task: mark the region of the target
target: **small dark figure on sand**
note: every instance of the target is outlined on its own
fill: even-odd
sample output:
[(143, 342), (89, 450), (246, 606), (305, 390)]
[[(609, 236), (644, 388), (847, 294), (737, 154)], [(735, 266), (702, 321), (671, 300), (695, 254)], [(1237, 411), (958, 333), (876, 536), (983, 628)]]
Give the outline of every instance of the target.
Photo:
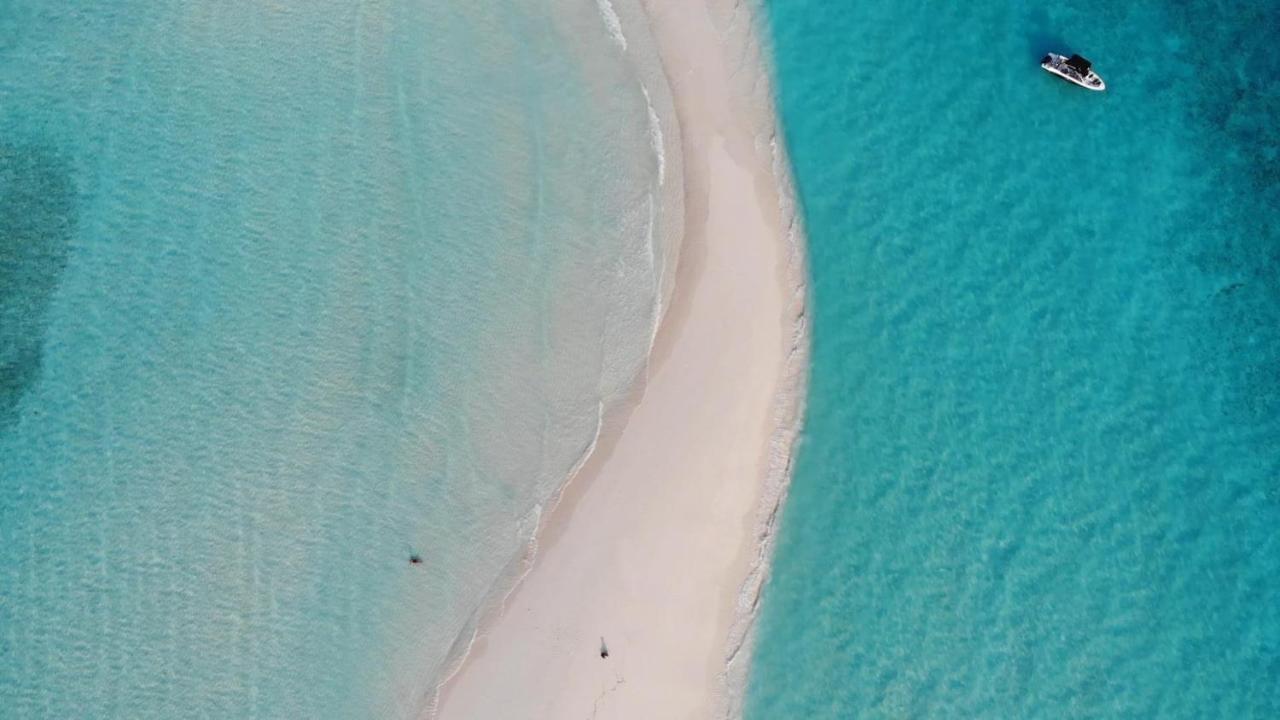
[(602, 636), (601, 638), (600, 653), (600, 657), (603, 659), (607, 659), (609, 656), (609, 651)]
[(422, 561), (421, 557), (417, 554), (411, 554), (409, 558), (410, 564), (415, 565), (421, 565)]

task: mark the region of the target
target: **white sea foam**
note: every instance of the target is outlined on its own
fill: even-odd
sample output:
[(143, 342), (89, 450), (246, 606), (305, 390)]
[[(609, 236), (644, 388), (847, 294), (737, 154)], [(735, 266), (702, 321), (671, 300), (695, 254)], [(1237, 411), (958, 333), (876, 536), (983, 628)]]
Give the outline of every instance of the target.
[(455, 639), (440, 667), (440, 675), (423, 700), (420, 717), (431, 720), (438, 716), (441, 691), (462, 668), (481, 631), (484, 622), (498, 615), (532, 569), (539, 550), (538, 542), (546, 509), (556, 507), (571, 484), (594, 454), (601, 438), (607, 410), (604, 400), (596, 403), (595, 428), (589, 443), (571, 467), (564, 481), (546, 501), (538, 503), (516, 522), (515, 533), (523, 550), (509, 560), (501, 574), (490, 586), (488, 591), (475, 606), (464, 626)]
[(664, 266), (659, 262), (656, 243), (660, 240), (656, 237), (657, 217), (657, 210), (654, 197), (651, 193), (647, 198), (648, 212), (647, 235), (646, 239), (647, 257), (653, 276), (654, 295), (649, 346), (651, 351), (656, 341), (657, 335), (659, 331), (664, 310), (662, 285), (664, 276)]
[(623, 33), (620, 19), (610, 1), (611, 0), (597, 0), (597, 6), (613, 40), (617, 43), (620, 48), (625, 51), (627, 48), (627, 40)]
[[(648, 117), (648, 124), (650, 143), (657, 160), (658, 170), (658, 180), (660, 188), (665, 182), (665, 170), (666, 162), (664, 146), (664, 136), (662, 130), (661, 123), (656, 110), (653, 105), (652, 100), (647, 87), (641, 82), (641, 89), (646, 101), (646, 106)], [(609, 0), (601, 0), (602, 3)]]

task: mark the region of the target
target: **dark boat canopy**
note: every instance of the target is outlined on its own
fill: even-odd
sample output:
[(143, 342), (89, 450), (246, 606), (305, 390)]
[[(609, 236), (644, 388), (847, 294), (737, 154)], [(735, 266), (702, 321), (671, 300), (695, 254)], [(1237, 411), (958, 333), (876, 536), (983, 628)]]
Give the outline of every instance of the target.
[(1082, 75), (1087, 75), (1091, 69), (1091, 62), (1078, 54), (1074, 54), (1066, 60), (1066, 64), (1076, 70)]

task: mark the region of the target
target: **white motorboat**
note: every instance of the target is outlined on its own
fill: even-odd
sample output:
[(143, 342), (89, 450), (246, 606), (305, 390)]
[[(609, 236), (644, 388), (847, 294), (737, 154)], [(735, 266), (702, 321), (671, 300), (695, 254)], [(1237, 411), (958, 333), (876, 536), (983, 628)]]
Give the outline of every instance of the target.
[(1041, 67), (1047, 71), (1075, 84), (1090, 90), (1099, 91), (1105, 90), (1106, 86), (1102, 79), (1092, 68), (1091, 62), (1078, 54), (1074, 54), (1069, 57), (1049, 52), (1041, 61)]

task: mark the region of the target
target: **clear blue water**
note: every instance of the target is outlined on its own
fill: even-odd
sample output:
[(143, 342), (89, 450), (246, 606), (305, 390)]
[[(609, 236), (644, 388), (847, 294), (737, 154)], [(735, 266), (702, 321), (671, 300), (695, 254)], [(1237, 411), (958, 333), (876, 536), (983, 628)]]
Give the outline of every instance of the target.
[(546, 498), (593, 441), (601, 407), (625, 388), (648, 350), (663, 256), (659, 173), (643, 89), (592, 0), (537, 6), (506, 0), (440, 3), (127, 0), (110, 2), (0, 2), (0, 718), (416, 718), (449, 650), (491, 587), (500, 586)]
[[(748, 696), (748, 718), (958, 717), (1271, 718), (1280, 716), (1280, 122), (1280, 7), (1273, 3), (1181, 2), (931, 3), (772, 0), (765, 5), (773, 37), (780, 107), (808, 231), (813, 282), (813, 362), (807, 423), (763, 609)], [(1091, 58), (1111, 88), (1101, 96), (1067, 85), (1036, 67), (1046, 50), (1078, 51)]]

